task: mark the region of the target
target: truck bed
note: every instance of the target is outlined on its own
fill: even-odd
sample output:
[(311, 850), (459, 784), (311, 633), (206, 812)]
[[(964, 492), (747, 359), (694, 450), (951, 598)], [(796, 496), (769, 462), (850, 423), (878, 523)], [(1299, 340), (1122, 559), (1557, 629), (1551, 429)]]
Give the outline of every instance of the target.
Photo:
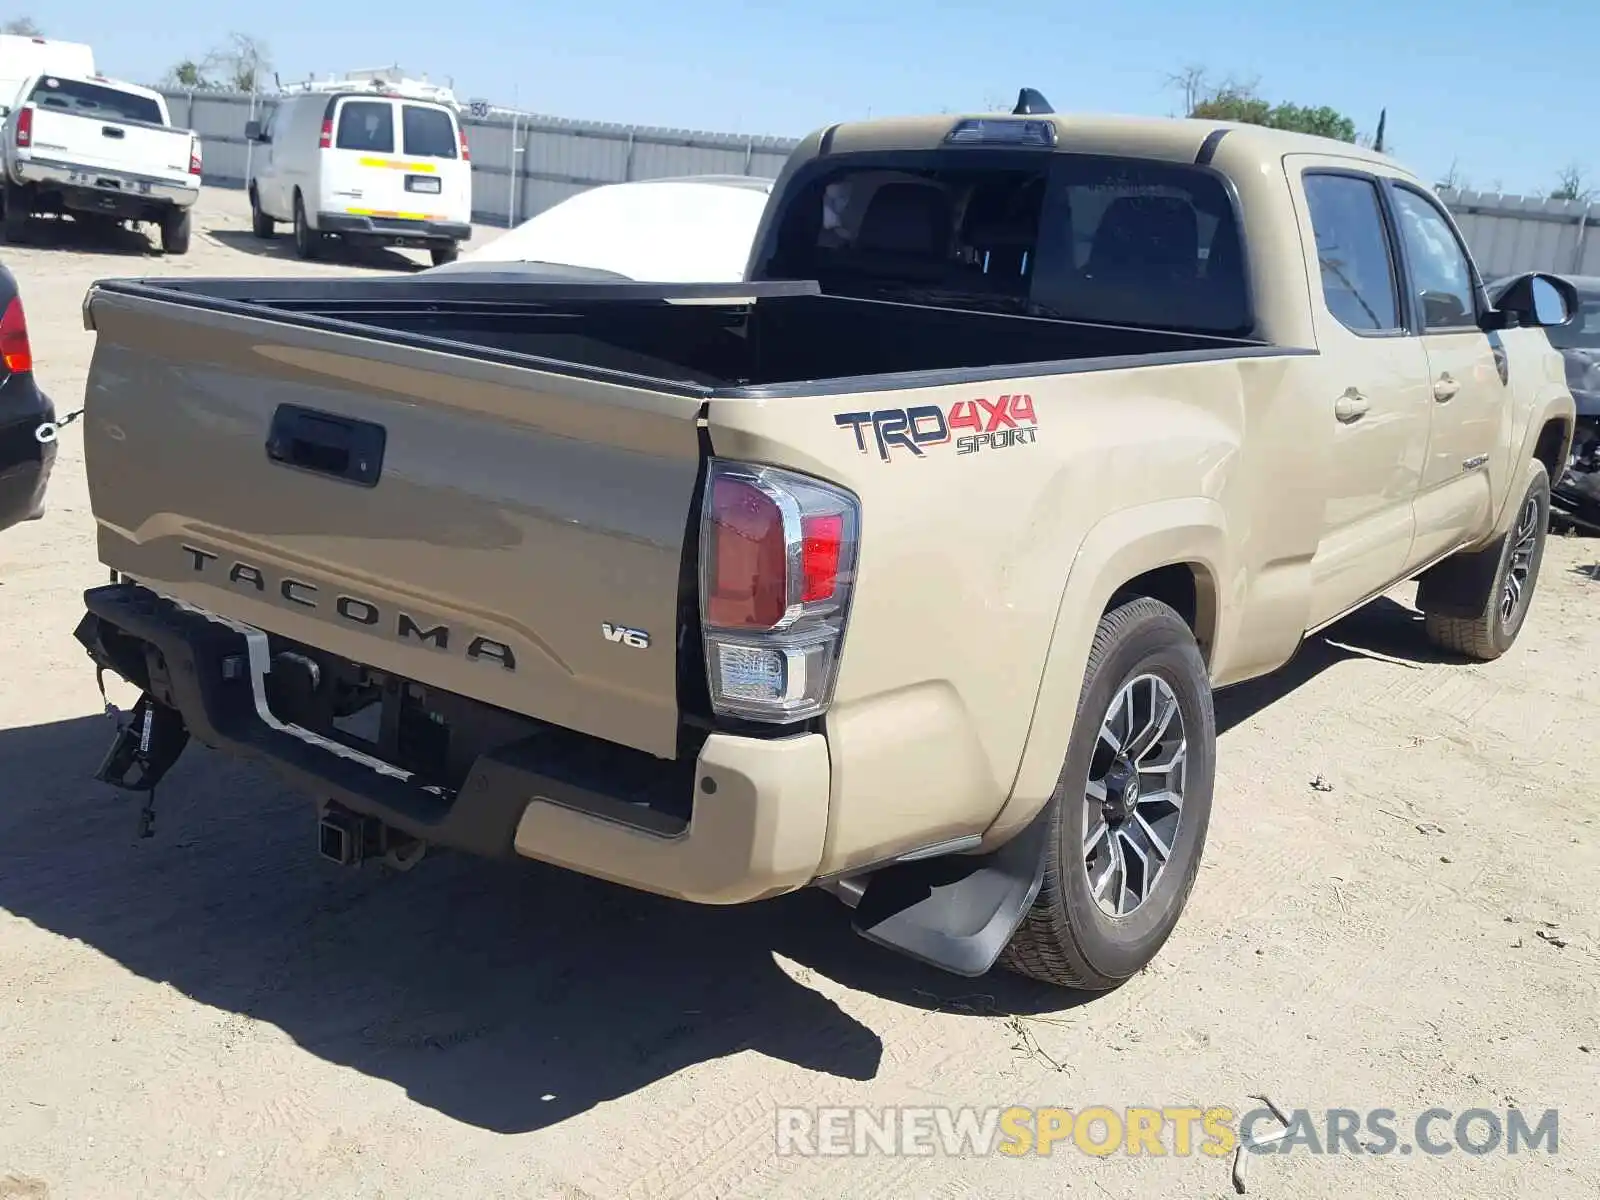
[[(498, 282), (459, 276), (448, 279), (107, 281), (90, 290), (84, 320), (98, 334), (86, 394), (85, 451), (101, 561), (166, 596), (331, 656), (668, 760), (707, 714), (698, 640), (697, 563), (701, 489), (717, 431), (704, 427), (711, 398), (841, 397), (910, 387), (1286, 352), (1246, 342), (826, 296), (810, 283), (677, 285)], [(634, 630), (649, 650), (620, 649), (607, 630)]]
[(96, 285), (104, 291), (364, 336), (544, 370), (625, 381), (682, 394), (777, 396), (978, 380), (1002, 366), (1015, 375), (1019, 365), (1037, 365), (1031, 374), (1126, 365), (1158, 356), (1184, 361), (1271, 350), (1251, 340), (826, 295), (814, 283), (782, 281), (744, 284), (543, 283), (452, 274), (436, 277), (375, 279), (205, 279), (111, 280)]

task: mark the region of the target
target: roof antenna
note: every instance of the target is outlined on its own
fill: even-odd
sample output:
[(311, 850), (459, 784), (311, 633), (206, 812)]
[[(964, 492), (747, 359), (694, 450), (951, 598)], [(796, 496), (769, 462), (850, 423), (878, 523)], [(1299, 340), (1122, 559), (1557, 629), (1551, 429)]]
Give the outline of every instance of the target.
[(1014, 115), (1051, 114), (1055, 111), (1041, 93), (1036, 89), (1025, 87), (1020, 90), (1017, 102), (1012, 111)]
[(1384, 149), (1383, 145), (1386, 122), (1386, 107), (1380, 113), (1380, 118), (1378, 124), (1373, 146), (1375, 152), (1382, 153)]

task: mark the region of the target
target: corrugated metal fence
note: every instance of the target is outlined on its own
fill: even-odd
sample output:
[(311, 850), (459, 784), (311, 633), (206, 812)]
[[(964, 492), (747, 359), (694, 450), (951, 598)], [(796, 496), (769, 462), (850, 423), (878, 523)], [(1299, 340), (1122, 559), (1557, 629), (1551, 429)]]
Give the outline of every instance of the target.
[(1538, 270), (1577, 275), (1600, 275), (1600, 204), (1467, 191), (1441, 190), (1439, 195), (1456, 218), (1484, 274), (1491, 277), (1525, 271)]
[[(588, 187), (627, 180), (710, 173), (775, 177), (796, 142), (792, 139), (593, 123), (491, 109), (485, 118), (463, 117), (472, 151), (475, 221), (499, 226), (523, 220)], [(1600, 275), (1600, 204), (1442, 189), (1440, 196), (1456, 216), (1483, 272), (1490, 277), (1528, 270)], [(252, 149), (242, 136), (247, 120), (269, 112), (273, 99), (232, 92), (164, 90), (175, 122), (197, 130), (203, 138), (206, 183), (243, 187)]]
[[(474, 220), (498, 226), (523, 220), (590, 186), (632, 180), (696, 174), (732, 174), (771, 178), (777, 175), (795, 140), (584, 122), (491, 109), (486, 117), (462, 116), (472, 155)], [(174, 121), (201, 134), (206, 184), (243, 187), (254, 148), (243, 137), (246, 122), (270, 112), (274, 99), (224, 91), (163, 89)]]

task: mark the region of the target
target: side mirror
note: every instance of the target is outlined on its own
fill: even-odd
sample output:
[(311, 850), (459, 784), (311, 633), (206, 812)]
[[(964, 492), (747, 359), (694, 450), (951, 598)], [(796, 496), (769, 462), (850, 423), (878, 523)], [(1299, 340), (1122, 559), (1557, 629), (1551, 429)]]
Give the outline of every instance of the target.
[(1539, 272), (1530, 272), (1515, 277), (1499, 289), (1493, 312), (1496, 327), (1504, 328), (1513, 323), (1522, 326), (1550, 327), (1568, 324), (1580, 310), (1579, 294), (1573, 284), (1560, 276)]
[(244, 132), (245, 139), (252, 142), (264, 142), (268, 139), (263, 135), (262, 123), (258, 120), (247, 121)]

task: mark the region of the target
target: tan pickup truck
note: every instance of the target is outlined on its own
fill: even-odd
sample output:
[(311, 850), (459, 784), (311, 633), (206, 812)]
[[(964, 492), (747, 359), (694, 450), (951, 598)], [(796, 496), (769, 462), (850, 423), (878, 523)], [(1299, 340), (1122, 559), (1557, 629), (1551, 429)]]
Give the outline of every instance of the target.
[(84, 310), (97, 339), (86, 395), (85, 450), (99, 548), (114, 582), (89, 591), (78, 636), (95, 661), (144, 691), (98, 777), (149, 789), (188, 740), (273, 763), (319, 801), (324, 855), (410, 866), (427, 845), (535, 860), (693, 902), (745, 903), (817, 884), (845, 898), (862, 935), (959, 974), (1004, 965), (1070, 988), (1109, 989), (1150, 962), (1176, 923), (1195, 879), (1211, 813), (1217, 744), (1211, 691), (1282, 667), (1313, 631), (1413, 576), (1432, 638), (1469, 658), (1494, 658), (1518, 636), (1538, 577), (1552, 474), (1566, 462), (1575, 406), (1543, 327), (1569, 319), (1572, 285), (1532, 274), (1505, 286), (1494, 309), (1450, 218), (1426, 186), (1388, 158), (1348, 145), (1238, 125), (1026, 112), (837, 124), (804, 140), (778, 179), (743, 284), (659, 285), (542, 278), (502, 269), (408, 278), (111, 280), (94, 286)]

